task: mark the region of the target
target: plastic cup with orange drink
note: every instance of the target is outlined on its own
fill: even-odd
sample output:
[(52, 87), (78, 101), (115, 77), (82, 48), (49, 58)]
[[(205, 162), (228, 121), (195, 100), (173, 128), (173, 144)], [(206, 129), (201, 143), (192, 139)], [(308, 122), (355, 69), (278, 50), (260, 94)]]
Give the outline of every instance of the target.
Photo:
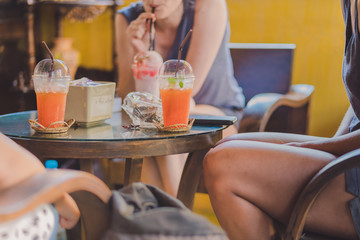
[(55, 59), (42, 59), (36, 66), (32, 78), (34, 85), (36, 95), (37, 105), (38, 123), (47, 128), (53, 128), (62, 127), (64, 120), (66, 102), (66, 98), (69, 88), (69, 83), (71, 79), (68, 67), (66, 65), (63, 61)]
[(194, 77), (192, 69), (189, 63), (183, 60), (168, 60), (161, 66), (158, 77), (160, 88), (160, 95), (162, 103), (163, 119), (164, 123), (164, 127), (188, 125), (190, 105), (191, 95), (192, 90), (195, 77)]

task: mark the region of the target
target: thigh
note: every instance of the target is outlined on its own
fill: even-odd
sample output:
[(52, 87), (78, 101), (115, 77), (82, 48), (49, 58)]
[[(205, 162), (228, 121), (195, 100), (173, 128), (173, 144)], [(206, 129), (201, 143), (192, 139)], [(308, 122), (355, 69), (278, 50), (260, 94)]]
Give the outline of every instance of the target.
[(345, 191), (345, 174), (341, 174), (341, 175), (332, 180), (328, 185), (319, 195), (315, 201), (313, 206), (309, 212), (305, 225), (305, 229), (307, 230), (339, 237), (343, 239), (357, 239), (356, 233), (351, 215), (348, 204), (354, 197), (353, 195)]
[[(295, 203), (301, 191), (313, 176), (324, 166), (336, 158), (332, 154), (312, 149), (308, 149), (264, 142), (242, 141), (233, 140), (222, 144), (216, 147), (209, 153), (210, 159), (215, 161), (207, 161), (208, 155), (205, 160), (205, 172), (209, 164), (215, 164), (215, 170), (223, 173), (221, 179), (223, 187), (258, 207), (271, 217), (286, 224)], [(345, 186), (344, 173), (329, 183), (328, 187), (320, 194), (309, 214), (306, 223), (306, 228), (319, 233), (348, 237), (356, 237), (350, 212), (348, 208), (348, 201), (355, 197), (345, 191)]]
[(328, 138), (308, 135), (298, 134), (287, 133), (273, 132), (250, 132), (246, 133), (241, 133), (232, 135), (225, 138), (217, 143), (217, 145), (228, 141), (237, 140), (259, 141), (262, 142), (274, 143), (283, 144), (291, 142), (302, 142), (319, 140), (323, 139), (327, 139)]
[(143, 164), (141, 174), (141, 182), (145, 182), (143, 183), (154, 185), (163, 189), (163, 185), (161, 179), (159, 170), (157, 166), (156, 159), (153, 157), (145, 157), (147, 158), (143, 158)]
[(302, 189), (315, 173), (335, 157), (331, 154), (311, 149), (307, 149), (270, 143), (247, 141), (240, 141), (234, 140), (219, 145), (209, 152), (205, 159), (204, 168), (209, 175), (205, 176), (210, 178), (212, 174), (220, 174), (222, 187), (257, 206), (272, 217), (282, 222), (286, 222), (289, 216), (297, 197)]
[(180, 154), (163, 156), (159, 156), (155, 157), (161, 180), (162, 184), (164, 187), (163, 189), (168, 193), (173, 196), (176, 197), (179, 184), (184, 167), (186, 159), (188, 154), (184, 153), (185, 154)]

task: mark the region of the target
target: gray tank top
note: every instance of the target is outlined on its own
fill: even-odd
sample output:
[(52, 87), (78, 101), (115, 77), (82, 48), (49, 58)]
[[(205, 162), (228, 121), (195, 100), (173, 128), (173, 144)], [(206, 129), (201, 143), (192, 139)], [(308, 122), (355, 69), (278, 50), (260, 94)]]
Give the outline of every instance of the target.
[[(244, 107), (244, 97), (242, 91), (233, 75), (233, 67), (230, 52), (227, 46), (229, 40), (230, 30), (229, 24), (228, 22), (222, 42), (214, 62), (202, 87), (198, 93), (194, 97), (195, 102), (198, 104), (209, 104), (224, 109), (239, 110)], [(182, 41), (185, 37), (189, 30), (193, 28), (194, 16), (195, 0), (184, 0), (184, 13), (180, 24), (177, 33), (173, 46), (171, 48), (170, 53), (165, 60), (172, 59), (177, 59), (178, 50)], [(130, 5), (130, 6), (120, 9), (118, 13), (123, 14), (129, 23), (137, 18), (144, 10), (142, 2), (138, 2)], [(190, 41), (187, 41), (183, 49), (182, 59), (185, 59), (188, 51)]]
[[(360, 48), (358, 18), (358, 10), (355, 6), (355, 30), (354, 34), (352, 30), (351, 15), (351, 7), (350, 0), (344, 0), (344, 16), (346, 31), (346, 39), (344, 56), (343, 63), (343, 70), (342, 74), (344, 83), (349, 100), (351, 105), (355, 112), (355, 116), (352, 121), (350, 126), (349, 131), (354, 131), (360, 128), (360, 68)], [(358, 0), (356, 0), (356, 7)]]

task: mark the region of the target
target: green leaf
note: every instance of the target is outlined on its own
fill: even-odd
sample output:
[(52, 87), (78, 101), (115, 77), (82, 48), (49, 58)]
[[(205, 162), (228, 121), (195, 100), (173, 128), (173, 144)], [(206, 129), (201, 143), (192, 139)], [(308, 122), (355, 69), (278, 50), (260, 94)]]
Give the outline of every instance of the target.
[(176, 78), (170, 77), (168, 79), (169, 84), (176, 84)]
[(183, 79), (184, 81), (184, 78), (180, 76), (181, 77), (168, 77), (168, 81), (170, 86), (173, 87), (175, 87), (176, 84), (179, 79), (179, 87), (182, 88), (183, 88), (184, 84)]

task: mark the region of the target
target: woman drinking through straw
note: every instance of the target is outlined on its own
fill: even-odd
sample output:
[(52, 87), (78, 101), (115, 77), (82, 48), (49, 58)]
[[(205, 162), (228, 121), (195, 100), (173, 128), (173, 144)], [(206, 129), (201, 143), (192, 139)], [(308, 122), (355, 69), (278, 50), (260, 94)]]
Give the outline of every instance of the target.
[[(193, 69), (195, 79), (190, 110), (190, 114), (225, 115), (233, 115), (240, 119), (244, 105), (244, 96), (233, 75), (233, 68), (229, 49), (227, 48), (230, 32), (226, 0), (218, 0), (210, 1), (204, 0), (145, 0), (133, 4), (120, 10), (116, 17), (116, 40), (117, 62), (119, 74), (117, 91), (119, 96), (123, 98), (130, 92), (135, 90), (131, 65), (134, 55), (152, 48), (161, 55), (164, 60), (177, 59), (180, 45), (191, 28), (193, 32), (183, 47), (181, 58), (189, 62)], [(144, 163), (142, 175), (142, 181), (159, 186), (172, 195), (176, 195), (179, 182), (186, 156), (182, 155), (175, 155), (144, 159)], [(223, 133), (226, 136), (237, 132), (237, 126), (231, 126)], [(153, 42), (153, 47), (149, 45)]]

